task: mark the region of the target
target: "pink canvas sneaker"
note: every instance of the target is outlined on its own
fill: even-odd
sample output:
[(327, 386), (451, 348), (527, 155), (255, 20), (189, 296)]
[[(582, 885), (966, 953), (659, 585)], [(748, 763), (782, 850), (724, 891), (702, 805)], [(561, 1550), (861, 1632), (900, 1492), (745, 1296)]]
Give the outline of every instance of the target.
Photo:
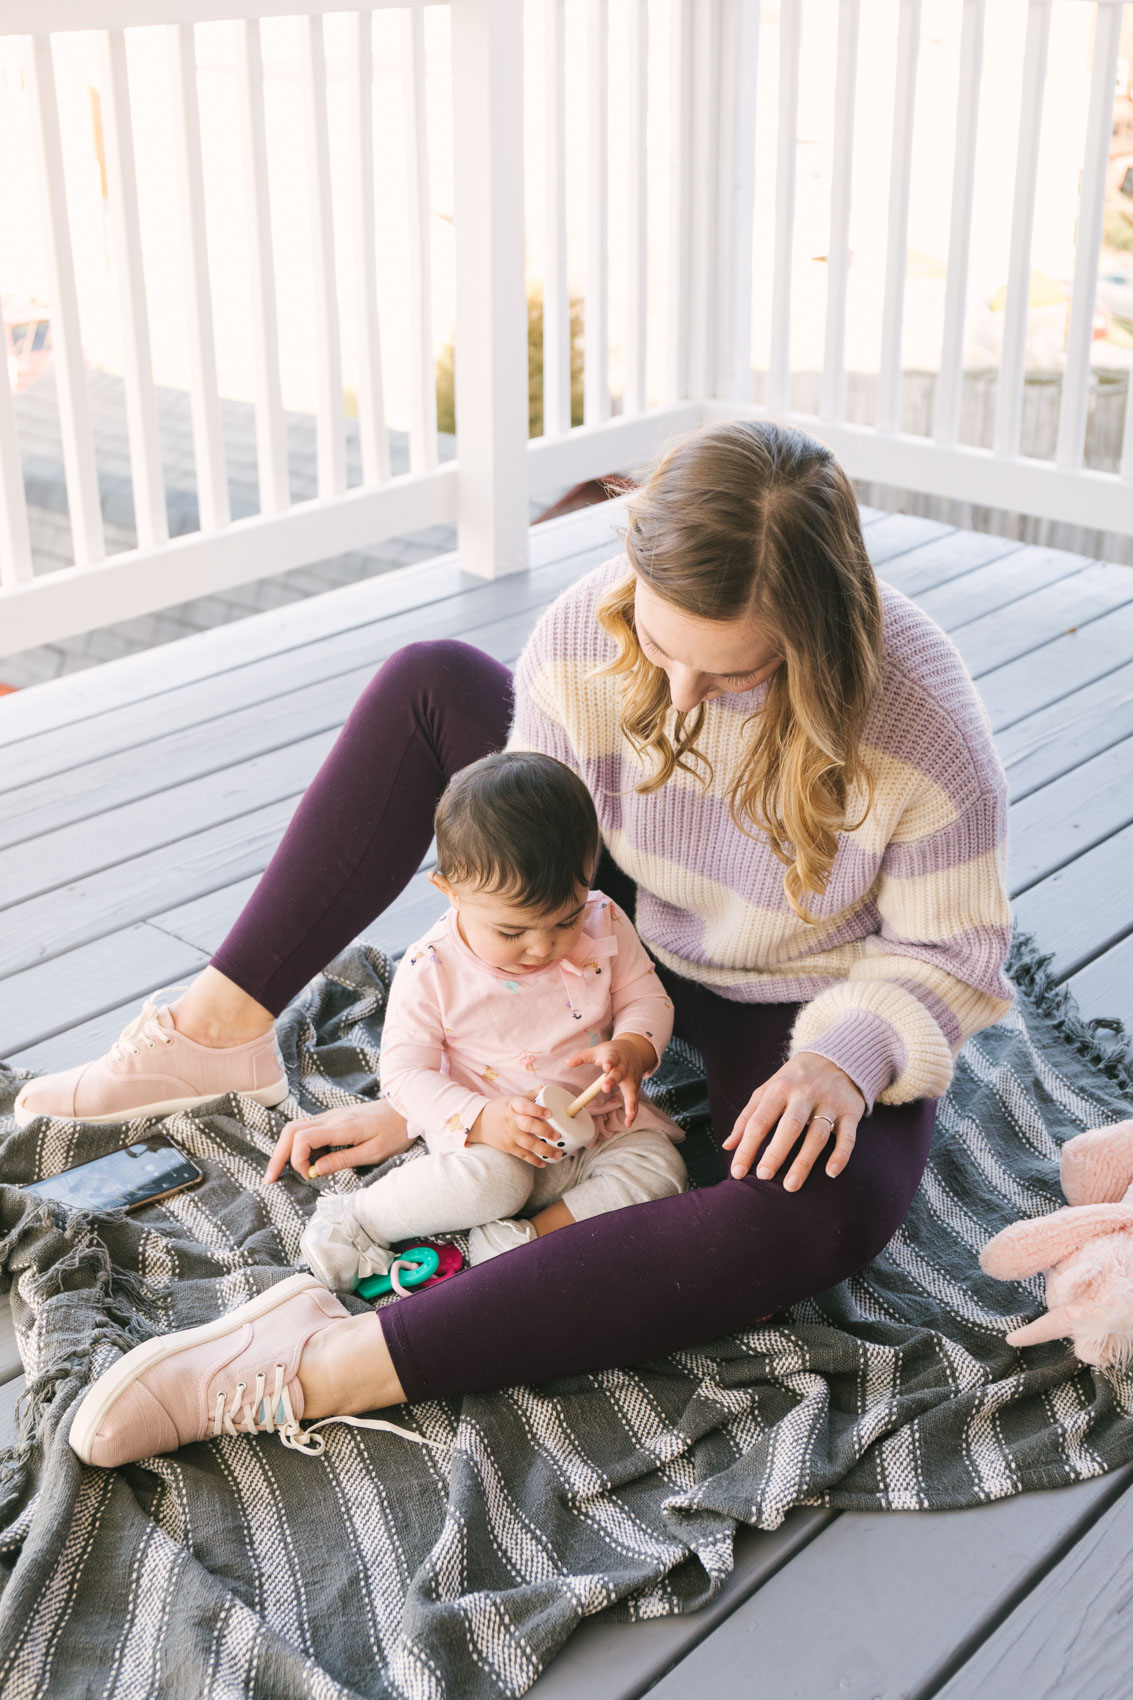
[(104, 1056), (94, 1062), (27, 1082), (18, 1094), (13, 1110), (18, 1126), (25, 1127), (38, 1116), (104, 1124), (191, 1109), (234, 1091), (253, 1098), (265, 1106), (277, 1106), (288, 1094), (288, 1084), (273, 1029), (245, 1044), (228, 1047), (211, 1047), (198, 1044), (177, 1030), (168, 1006), (149, 1000)]
[(84, 1463), (111, 1468), (213, 1437), (274, 1433), (289, 1448), (316, 1455), (325, 1450), (325, 1439), (313, 1431), (330, 1423), (388, 1430), (425, 1445), (437, 1444), (385, 1420), (331, 1415), (303, 1430), (303, 1393), (297, 1372), (305, 1345), (313, 1334), (351, 1313), (313, 1275), (301, 1273), (285, 1279), (213, 1322), (158, 1337), (134, 1347), (92, 1385), (77, 1407), (69, 1435), (70, 1445)]

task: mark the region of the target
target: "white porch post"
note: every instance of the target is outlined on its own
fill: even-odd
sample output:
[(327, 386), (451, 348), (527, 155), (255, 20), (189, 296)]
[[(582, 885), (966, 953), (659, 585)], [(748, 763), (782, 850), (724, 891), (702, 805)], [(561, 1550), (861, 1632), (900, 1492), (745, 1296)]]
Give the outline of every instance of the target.
[(523, 182), (523, 0), (452, 0), (452, 28), (455, 250), (456, 258), (455, 405), (458, 440), (458, 526), (462, 567), (481, 576), (493, 577), (526, 569), (528, 562), (528, 391)]

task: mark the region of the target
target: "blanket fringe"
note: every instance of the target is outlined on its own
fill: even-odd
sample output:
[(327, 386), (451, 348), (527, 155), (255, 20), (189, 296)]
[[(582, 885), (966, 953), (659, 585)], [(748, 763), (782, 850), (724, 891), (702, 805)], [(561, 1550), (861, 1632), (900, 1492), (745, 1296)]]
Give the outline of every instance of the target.
[[(1052, 966), (1053, 952), (1043, 952), (1033, 935), (1015, 930), (1006, 965), (1006, 973), (1034, 1011), (1050, 1024), (1068, 1046), (1087, 1064), (1110, 1079), (1124, 1091), (1133, 1095), (1133, 1037), (1120, 1019), (1107, 1017), (1083, 1018), (1068, 986), (1057, 983)], [(1111, 1037), (1108, 1043), (1102, 1037), (1107, 1034)]]

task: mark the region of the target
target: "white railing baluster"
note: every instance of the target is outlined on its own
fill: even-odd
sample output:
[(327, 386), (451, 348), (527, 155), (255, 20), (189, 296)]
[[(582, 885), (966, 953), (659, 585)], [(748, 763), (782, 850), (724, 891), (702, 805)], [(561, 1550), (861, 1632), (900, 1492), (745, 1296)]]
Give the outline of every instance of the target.
[(363, 483), (384, 483), (390, 476), (389, 438), (385, 420), (379, 320), (377, 302), (373, 102), (373, 18), (368, 10), (347, 17), (349, 50), (348, 95), (352, 211), (358, 344), (357, 398)]
[(853, 144), (860, 23), (860, 0), (839, 0), (829, 238), (827, 258), (827, 290), (821, 406), (824, 418), (842, 420), (845, 401), (845, 332), (850, 255), (849, 236), (852, 189)]
[(718, 181), (719, 102), (721, 78), (719, 63), (720, 29), (720, 0), (694, 0), (692, 47), (691, 207), (690, 224), (688, 393), (697, 400), (715, 394), (716, 299), (715, 278), (717, 194), (713, 190)]
[(35, 160), (39, 178), (39, 199), (46, 212), (44, 236), (55, 381), (58, 400), (61, 444), (75, 564), (81, 566), (104, 559), (105, 543), (93, 446), (67, 204), (58, 109), (51, 45), (48, 36), (38, 35), (31, 39), (31, 50), (25, 62), (26, 81), (31, 92), (36, 139)]
[(206, 228), (194, 27), (184, 23), (170, 29), (172, 113), (184, 253), (189, 363), (189, 391), (200, 527), (208, 531), (227, 524), (231, 518), (217, 376)]
[(760, 18), (760, 0), (727, 0), (721, 21), (720, 94), (721, 122), (718, 155), (717, 234), (717, 323), (714, 394), (750, 403), (752, 392), (751, 348), (753, 231), (755, 175), (755, 126)]
[(1029, 0), (1010, 242), (1010, 254), (1005, 301), (1003, 340), (997, 391), (993, 452), (1000, 457), (1014, 457), (1020, 452), (1032, 242), (1037, 184), (1039, 145), (1051, 18), (1051, 0)]
[[(1127, 382), (1125, 407), (1123, 425), (1123, 443), (1119, 468), (1120, 475), (1123, 479), (1133, 481), (1133, 374)], [(1128, 499), (1133, 503), (1133, 488)]]
[(250, 331), (254, 362), (255, 418), (259, 502), (261, 514), (277, 513), (289, 505), (289, 479), (282, 407), (272, 228), (268, 180), (262, 51), (259, 20), (247, 19), (237, 29), (238, 100), (242, 139), (249, 247), (250, 295)]
[(1094, 47), (1085, 152), (1081, 181), (1074, 268), (1056, 457), (1059, 466), (1078, 467), (1083, 462), (1089, 402), (1090, 363), (1105, 196), (1106, 176), (1113, 126), (1114, 89), (1124, 9), (1119, 0), (1100, 0), (1095, 13)]
[(565, 0), (545, 0), (543, 90), (545, 111), (544, 148), (545, 235), (543, 293), (543, 433), (549, 438), (567, 433), (571, 425), (570, 312), (566, 246), (565, 6)]
[(588, 128), (587, 173), (588, 199), (586, 281), (584, 324), (584, 422), (588, 425), (600, 424), (610, 417), (608, 291), (608, 37), (609, 31), (608, 0), (588, 0)]
[(964, 0), (960, 53), (960, 78), (956, 125), (947, 278), (940, 367), (934, 398), (933, 438), (950, 444), (958, 439), (963, 387), (963, 343), (975, 172), (978, 112), (984, 26), (985, 0)]
[(137, 538), (143, 548), (168, 538), (168, 524), (140, 236), (140, 226), (124, 32), (116, 28), (100, 35), (100, 75), (111, 243), (121, 314), (123, 346), (123, 377)]
[(888, 210), (888, 233), (882, 318), (881, 350), (877, 388), (875, 427), (883, 433), (899, 431), (902, 378), (902, 335), (908, 236), (908, 217), (916, 80), (922, 0), (900, 0), (896, 65), (896, 81)]
[(647, 165), (648, 91), (648, 0), (627, 0), (627, 85), (625, 93), (628, 213), (626, 226), (627, 268), (625, 323), (625, 369), (623, 413), (629, 415), (641, 412), (646, 407), (646, 375), (648, 308), (647, 236), (648, 228), (648, 169)]
[(692, 0), (673, 0), (670, 45), (669, 153), (670, 201), (668, 243), (667, 360), (666, 400), (683, 400), (689, 393), (691, 201), (692, 101)]
[(330, 174), (324, 22), (321, 15), (305, 15), (300, 21), (300, 51), (308, 172), (308, 191), (314, 294), (314, 335), (316, 402), (317, 481), (319, 496), (339, 495), (346, 487), (345, 420)]
[(6, 334), (2, 306), (0, 306), (0, 588), (10, 588), (33, 577), (33, 568), (27, 509), (8, 371)]
[(432, 335), (432, 271), (430, 230), (431, 208), (426, 99), (426, 67), (423, 5), (417, 1), (402, 13), (402, 58), (405, 95), (409, 227), (410, 303), (410, 335), (414, 369), (410, 389), (410, 467), (413, 472), (432, 469), (438, 464), (435, 362)]
[(525, 569), (529, 558), (528, 473), (528, 346), (525, 290), (523, 112), (523, 0), (462, 0), (452, 8), (454, 193), (457, 294), (455, 361), (461, 566), (488, 578)]
[(790, 329), (796, 173), (799, 62), (801, 25), (801, 0), (782, 0), (780, 20), (778, 116), (775, 204), (775, 225), (769, 367), (767, 381), (767, 402), (772, 411), (784, 412), (790, 405)]

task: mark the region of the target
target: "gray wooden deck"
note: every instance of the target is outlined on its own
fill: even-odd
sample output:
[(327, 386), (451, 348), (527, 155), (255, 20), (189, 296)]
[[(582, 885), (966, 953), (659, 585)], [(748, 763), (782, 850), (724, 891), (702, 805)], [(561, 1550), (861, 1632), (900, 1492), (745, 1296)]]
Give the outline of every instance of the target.
[[(148, 992), (193, 974), (225, 934), (356, 696), (380, 660), (407, 640), (459, 635), (512, 662), (538, 613), (564, 586), (612, 552), (617, 503), (536, 528), (529, 575), (492, 584), (469, 577), (451, 555), (41, 686), (0, 702), (0, 763), (6, 803), (0, 823), (0, 1054), (30, 1068), (63, 1068), (106, 1047)], [(741, 1531), (735, 1575), (716, 1603), (696, 1616), (632, 1627), (586, 1624), (533, 1690), (542, 1699), (628, 1700), (649, 1690), (660, 1700), (682, 1700), (722, 1690), (804, 1700), (976, 1700), (1029, 1694), (1107, 1700), (1129, 1692), (1124, 1628), (1133, 1577), (1133, 1466), (1096, 1481), (963, 1512), (864, 1515), (797, 1510), (774, 1535)], [(1020, 921), (1042, 939), (1087, 1016), (1133, 1014), (1133, 569), (865, 509), (866, 537), (880, 574), (921, 603), (955, 638), (987, 703), (1011, 784), (1011, 887)], [(398, 952), (437, 910), (422, 873), (370, 932), (383, 947)], [(7, 1305), (0, 1312), (0, 1425), (9, 1422), (22, 1379)]]

